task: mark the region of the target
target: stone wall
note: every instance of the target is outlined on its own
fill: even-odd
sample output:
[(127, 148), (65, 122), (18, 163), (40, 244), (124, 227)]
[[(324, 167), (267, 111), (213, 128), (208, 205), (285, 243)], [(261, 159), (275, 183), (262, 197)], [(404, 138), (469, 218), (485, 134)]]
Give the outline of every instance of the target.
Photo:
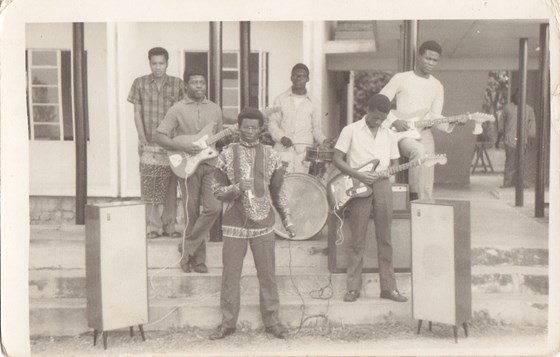
[[(75, 203), (75, 197), (71, 196), (30, 196), (30, 224), (35, 225), (71, 225), (75, 224), (75, 214), (76, 210)], [(140, 198), (126, 198), (128, 199), (109, 197), (88, 197), (87, 202), (89, 204), (119, 201), (128, 201), (137, 200)], [(177, 219), (178, 223), (183, 222), (183, 213), (180, 207), (182, 201), (178, 200), (178, 204)]]

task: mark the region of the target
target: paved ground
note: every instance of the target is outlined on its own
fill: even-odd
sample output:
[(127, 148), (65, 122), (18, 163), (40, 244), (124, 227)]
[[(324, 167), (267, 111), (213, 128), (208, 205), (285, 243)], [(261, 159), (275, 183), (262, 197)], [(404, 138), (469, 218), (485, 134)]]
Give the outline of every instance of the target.
[(235, 334), (219, 341), (209, 341), (207, 337), (210, 331), (193, 328), (167, 332), (148, 332), (146, 341), (142, 342), (139, 336), (129, 337), (127, 331), (112, 332), (108, 340), (109, 348), (105, 352), (100, 344), (93, 346), (91, 333), (74, 337), (50, 339), (44, 338), (32, 340), (32, 351), (34, 355), (49, 356), (67, 356), (128, 355), (212, 356), (216, 355), (239, 356), (261, 356), (314, 355), (318, 356), (397, 355), (450, 355), (454, 356), (467, 355), (509, 355), (513, 356), (542, 355), (546, 353), (546, 330), (538, 327), (525, 327), (500, 325), (481, 317), (471, 320), (468, 339), (460, 330), (459, 342), (455, 345), (451, 328), (447, 326), (434, 324), (431, 332), (424, 326), (421, 334), (417, 336), (414, 323), (406, 324), (389, 321), (383, 324), (368, 326), (331, 326), (324, 324), (304, 328), (297, 334), (293, 333), (288, 340), (278, 340), (267, 335), (261, 330), (249, 330), (241, 326)]

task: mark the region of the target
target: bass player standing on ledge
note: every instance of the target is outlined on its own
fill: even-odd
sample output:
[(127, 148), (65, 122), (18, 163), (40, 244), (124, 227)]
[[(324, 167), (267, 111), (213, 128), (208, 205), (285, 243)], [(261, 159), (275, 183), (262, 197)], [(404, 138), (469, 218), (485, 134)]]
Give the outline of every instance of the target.
[[(204, 161), (187, 180), (178, 178), (186, 214), (186, 232), (183, 238), (183, 244), (179, 247), (184, 250), (181, 262), (181, 267), (184, 272), (194, 271), (200, 273), (207, 273), (208, 269), (205, 263), (206, 255), (206, 246), (205, 237), (221, 212), (221, 204), (214, 196), (212, 190), (212, 183), (215, 168), (212, 161)], [(170, 108), (157, 130), (155, 141), (168, 151), (183, 151), (190, 155), (195, 155), (201, 151), (200, 147), (191, 143), (181, 143), (172, 139), (180, 135), (194, 135), (198, 133), (209, 124), (214, 123), (213, 134), (222, 130), (223, 121), (220, 107), (206, 98), (206, 81), (205, 74), (199, 68), (189, 71), (185, 71), (184, 80), (186, 91), (185, 97)], [(200, 213), (200, 207), (201, 203), (203, 207)]]
[[(403, 113), (412, 113), (424, 109), (429, 109), (428, 119), (433, 119), (441, 117), (444, 100), (444, 89), (442, 83), (431, 74), (433, 69), (437, 65), (442, 52), (441, 46), (436, 41), (426, 41), (420, 46), (418, 55), (416, 59), (416, 66), (414, 70), (395, 74), (380, 92), (391, 100), (396, 97), (397, 110)], [(434, 179), (434, 168), (423, 165), (409, 169), (410, 200), (432, 198)], [(405, 138), (399, 141), (399, 147), (401, 154), (412, 161), (429, 155), (433, 155), (435, 151), (434, 139), (430, 127), (420, 131), (421, 139)], [(393, 127), (399, 132), (408, 130), (409, 126), (405, 120), (401, 120), (389, 115), (383, 126)], [(436, 124), (436, 128), (449, 133), (453, 130), (455, 124)], [(468, 120), (468, 116), (459, 116), (459, 124), (463, 124)]]
[(347, 207), (350, 211), (349, 224), (351, 231), (348, 247), (347, 290), (344, 301), (351, 302), (356, 301), (360, 294), (362, 286), (362, 271), (367, 229), (372, 203), (374, 215), (375, 231), (377, 245), (381, 293), (380, 297), (403, 303), (408, 299), (401, 295), (397, 289), (392, 260), (391, 228), (393, 209), (391, 183), (387, 175), (367, 172), (360, 172), (356, 170), (374, 159), (380, 160), (376, 171), (381, 171), (398, 164), (399, 155), (397, 142), (392, 131), (380, 125), (386, 118), (391, 108), (391, 103), (385, 95), (373, 95), (368, 104), (368, 112), (364, 118), (347, 126), (343, 129), (335, 146), (334, 161), (335, 166), (343, 173), (359, 180), (368, 185), (373, 186), (373, 194), (367, 197), (356, 197), (349, 202)]

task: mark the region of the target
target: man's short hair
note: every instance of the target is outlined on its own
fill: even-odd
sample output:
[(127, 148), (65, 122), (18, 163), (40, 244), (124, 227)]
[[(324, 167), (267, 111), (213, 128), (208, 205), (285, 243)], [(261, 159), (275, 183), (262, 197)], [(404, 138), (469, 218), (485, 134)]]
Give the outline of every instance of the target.
[(259, 122), (259, 127), (262, 127), (264, 123), (264, 117), (263, 113), (259, 110), (255, 108), (251, 107), (246, 107), (241, 110), (241, 111), (238, 116), (238, 125), (240, 126), (242, 123), (243, 119), (257, 119)]
[(184, 71), (183, 79), (186, 84), (192, 76), (203, 76), (205, 79), (206, 81), (206, 73), (202, 68), (198, 67), (193, 67), (195, 68), (190, 68)]
[(422, 43), (419, 49), (419, 54), (422, 55), (426, 52), (424, 51), (430, 50), (436, 52), (440, 55), (442, 54), (442, 48), (436, 41), (430, 40), (423, 43)]
[(391, 109), (391, 103), (389, 99), (385, 95), (379, 94), (375, 94), (377, 95), (372, 96), (368, 102), (368, 111), (373, 111), (377, 110), (383, 113), (388, 114)]
[(294, 65), (291, 71), (292, 76), (293, 74), (296, 70), (304, 70), (309, 77), (310, 72), (308, 67), (305, 64), (301, 63), (296, 63), (298, 64)]
[(148, 58), (150, 61), (152, 57), (155, 56), (164, 56), (167, 62), (169, 60), (169, 56), (168, 52), (165, 48), (159, 47), (154, 47), (148, 51)]

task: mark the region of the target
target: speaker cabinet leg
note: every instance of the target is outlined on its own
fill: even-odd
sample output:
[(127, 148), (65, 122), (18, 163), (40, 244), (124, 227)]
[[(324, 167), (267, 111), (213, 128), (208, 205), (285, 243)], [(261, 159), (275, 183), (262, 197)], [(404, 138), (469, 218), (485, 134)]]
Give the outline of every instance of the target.
[(458, 343), (458, 331), (457, 326), (453, 326), (453, 331), (454, 335), (455, 343)]
[(143, 341), (145, 341), (145, 337), (143, 327), (142, 325), (138, 325), (141, 335)]
[(422, 324), (422, 320), (419, 320), (418, 323), (417, 330), (417, 334), (420, 334), (420, 332)]
[(98, 335), (98, 331), (95, 329), (94, 328), (93, 335), (93, 345), (96, 346), (97, 339)]
[(464, 334), (465, 332), (465, 337), (468, 337), (468, 326), (466, 322), (464, 322), (463, 324)]
[(431, 333), (432, 329), (432, 321), (429, 321), (429, 330)]
[(133, 337), (134, 333), (133, 328), (133, 326), (131, 326), (129, 327), (130, 331), (130, 337)]
[(102, 333), (103, 341), (103, 346), (106, 351), (107, 348), (107, 341), (108, 333), (107, 331), (103, 331)]

